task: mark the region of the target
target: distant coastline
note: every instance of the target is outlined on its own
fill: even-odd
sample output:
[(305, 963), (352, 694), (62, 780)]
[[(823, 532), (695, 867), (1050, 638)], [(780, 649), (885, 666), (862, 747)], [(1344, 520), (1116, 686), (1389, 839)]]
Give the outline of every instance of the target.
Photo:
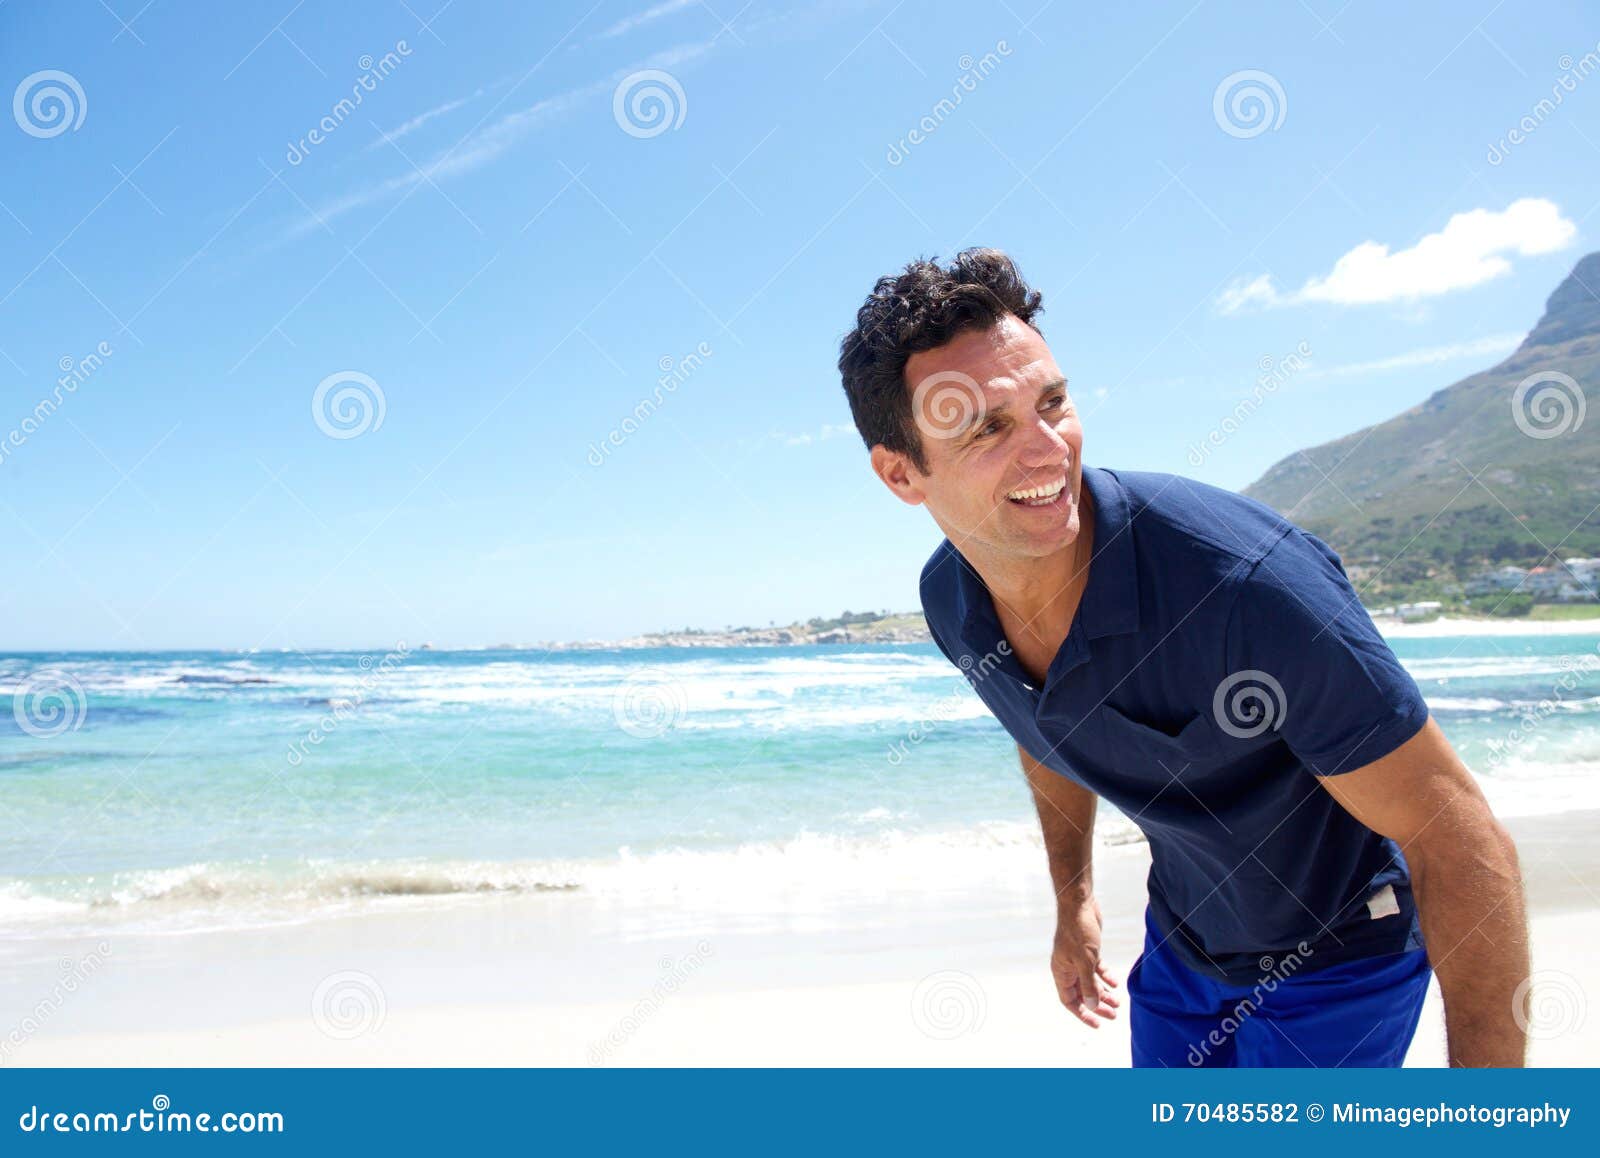
[[(880, 613), (850, 613), (828, 620), (817, 619), (780, 626), (653, 632), (617, 640), (550, 641), (535, 646), (552, 651), (627, 650), (666, 648), (782, 647), (786, 646), (860, 644), (915, 644), (932, 642), (921, 612)], [(1381, 632), (1391, 637), (1554, 635), (1600, 633), (1600, 606), (1593, 615), (1562, 618), (1468, 616), (1453, 613), (1413, 622), (1404, 622), (1390, 615), (1373, 616)]]
[(921, 612), (885, 613), (845, 613), (833, 619), (819, 619), (763, 628), (747, 626), (714, 631), (691, 629), (649, 633), (613, 641), (565, 641), (540, 644), (550, 650), (632, 650), (667, 647), (708, 648), (751, 646), (760, 647), (845, 644), (911, 644), (932, 642)]

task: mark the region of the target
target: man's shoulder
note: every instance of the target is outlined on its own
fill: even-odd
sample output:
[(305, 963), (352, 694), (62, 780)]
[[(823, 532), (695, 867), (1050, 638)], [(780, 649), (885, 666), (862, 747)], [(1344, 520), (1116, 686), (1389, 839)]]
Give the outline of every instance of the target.
[(1128, 498), (1130, 519), (1138, 537), (1159, 546), (1196, 546), (1226, 562), (1252, 564), (1260, 561), (1284, 537), (1300, 529), (1279, 512), (1254, 498), (1207, 483), (1167, 472), (1111, 470)]
[[(1248, 622), (1270, 635), (1270, 626), (1315, 619), (1319, 633), (1332, 619), (1367, 619), (1337, 551), (1322, 539), (1259, 500), (1197, 480), (1162, 472), (1116, 471), (1129, 503), (1130, 520), (1146, 566), (1165, 576), (1181, 590), (1204, 591), (1209, 605), (1226, 609), (1227, 621), (1235, 627)], [(1213, 604), (1209, 597), (1213, 592), (1223, 598)]]

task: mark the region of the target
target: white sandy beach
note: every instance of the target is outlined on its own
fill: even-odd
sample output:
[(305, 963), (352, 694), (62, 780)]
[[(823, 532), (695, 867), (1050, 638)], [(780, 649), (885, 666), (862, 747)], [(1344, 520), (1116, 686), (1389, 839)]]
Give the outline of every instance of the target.
[(1441, 617), (1427, 622), (1405, 623), (1386, 617), (1373, 620), (1383, 635), (1393, 638), (1419, 638), (1469, 636), (1482, 637), (1600, 635), (1600, 617), (1560, 621), (1538, 620), (1510, 617), (1502, 619), (1476, 619)]
[[(958, 890), (882, 889), (835, 896), (801, 890), (776, 899), (764, 919), (736, 918), (685, 895), (668, 904), (633, 905), (570, 894), (396, 902), (383, 911), (274, 927), (177, 934), (129, 933), (3, 943), (4, 1031), (18, 1031), (4, 1053), (5, 1064), (34, 1065), (951, 1065), (1126, 1066), (1126, 1017), (1092, 1032), (1058, 1007), (1046, 966), (1052, 927), (1043, 861)], [(1597, 813), (1514, 819), (1532, 904), (1541, 1014), (1530, 1062), (1537, 1065), (1593, 1065), (1600, 1061), (1600, 1025), (1587, 1024), (1587, 996), (1600, 982), (1591, 943), (1600, 890), (1593, 836)], [(1098, 850), (1098, 892), (1107, 917), (1107, 955), (1120, 980), (1137, 955), (1147, 855), (1142, 843)], [(1443, 1064), (1442, 1020), (1436, 984), (1408, 1065)], [(46, 1000), (66, 964), (100, 951), (105, 962), (61, 1001)]]

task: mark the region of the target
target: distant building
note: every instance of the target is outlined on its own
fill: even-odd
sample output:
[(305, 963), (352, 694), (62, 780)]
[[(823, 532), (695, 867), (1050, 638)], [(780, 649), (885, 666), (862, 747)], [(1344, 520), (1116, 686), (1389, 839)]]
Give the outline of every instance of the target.
[(1473, 575), (1464, 586), (1468, 596), (1516, 592), (1527, 594), (1537, 602), (1592, 602), (1600, 600), (1600, 558), (1575, 558), (1529, 569), (1513, 566), (1505, 566)]
[(1600, 558), (1574, 558), (1566, 561), (1566, 566), (1572, 577), (1573, 583), (1580, 593), (1580, 597), (1585, 601), (1600, 601)]
[(1442, 603), (1438, 601), (1421, 601), (1413, 603), (1401, 603), (1395, 609), (1395, 614), (1403, 622), (1417, 622), (1437, 617), (1442, 610)]
[(1472, 576), (1465, 585), (1465, 591), (1470, 596), (1517, 590), (1522, 587), (1529, 573), (1525, 568), (1508, 565)]

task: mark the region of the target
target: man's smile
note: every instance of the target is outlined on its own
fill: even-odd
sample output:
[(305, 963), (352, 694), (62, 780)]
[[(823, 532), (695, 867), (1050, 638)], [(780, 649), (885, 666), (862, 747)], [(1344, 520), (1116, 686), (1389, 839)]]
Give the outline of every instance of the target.
[(1064, 473), (1060, 478), (1050, 483), (1008, 492), (1005, 497), (1013, 504), (1030, 507), (1048, 507), (1058, 505), (1066, 491), (1067, 478)]

